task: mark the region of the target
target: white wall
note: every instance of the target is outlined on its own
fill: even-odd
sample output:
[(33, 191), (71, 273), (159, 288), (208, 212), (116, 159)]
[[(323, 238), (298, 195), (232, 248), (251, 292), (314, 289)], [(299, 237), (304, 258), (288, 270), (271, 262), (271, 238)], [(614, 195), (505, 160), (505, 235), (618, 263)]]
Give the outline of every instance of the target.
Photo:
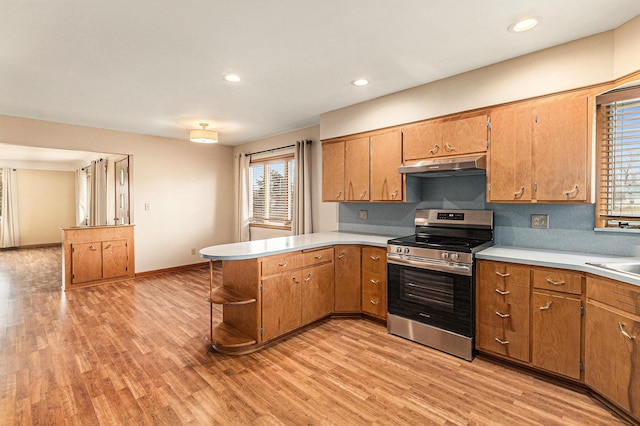
[[(234, 216), (229, 201), (233, 190), (232, 147), (191, 143), (186, 140), (179, 140), (65, 124), (5, 116), (0, 116), (0, 143), (89, 151), (132, 154), (133, 164), (131, 176), (133, 188), (133, 208), (135, 228), (136, 272), (149, 271), (202, 262), (199, 256), (191, 254), (191, 250), (233, 241), (232, 226)], [(149, 203), (150, 211), (143, 210), (145, 203)]]
[(610, 81), (640, 69), (640, 17), (636, 17), (617, 29), (540, 51), (372, 100), (322, 114), (320, 118), (320, 134), (322, 140), (411, 122), (449, 114)]
[[(290, 145), (299, 140), (313, 140), (312, 151), (312, 220), (314, 232), (323, 232), (334, 231), (338, 229), (338, 216), (337, 211), (338, 207), (337, 203), (322, 203), (322, 180), (321, 176), (322, 166), (322, 153), (320, 139), (320, 129), (318, 125), (306, 128), (297, 130), (266, 138), (234, 147), (234, 156), (244, 153), (251, 153)], [(256, 229), (252, 234), (252, 239), (259, 239), (277, 236), (290, 235), (290, 232), (276, 231), (272, 230)]]
[(66, 171), (53, 171), (17, 169), (16, 174), (18, 197), (18, 218), (20, 237), (20, 246), (27, 246), (62, 242), (62, 235), (61, 228), (73, 226), (75, 221), (75, 173)]

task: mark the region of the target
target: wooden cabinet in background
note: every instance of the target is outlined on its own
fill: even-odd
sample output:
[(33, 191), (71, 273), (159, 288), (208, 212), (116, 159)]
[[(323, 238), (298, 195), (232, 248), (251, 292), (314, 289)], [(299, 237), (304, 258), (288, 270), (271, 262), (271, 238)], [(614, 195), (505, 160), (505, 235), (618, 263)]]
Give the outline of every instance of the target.
[(65, 291), (74, 288), (101, 284), (135, 277), (134, 239), (133, 225), (120, 225), (116, 226), (67, 228), (63, 229), (63, 287)]
[(527, 267), (497, 262), (481, 260), (477, 262), (477, 314), (478, 318), (476, 348), (484, 350), (529, 363), (529, 346), (530, 278), (531, 270)]
[(624, 283), (602, 278), (587, 277), (587, 300), (585, 316), (585, 381), (587, 385), (636, 418), (640, 420), (640, 288)]
[(369, 137), (364, 137), (345, 141), (345, 168), (344, 173), (345, 197), (345, 201), (369, 201), (370, 196), (369, 189)]
[(397, 171), (402, 162), (402, 134), (399, 130), (372, 136), (370, 137), (370, 168), (371, 172), (370, 181), (371, 201), (403, 201), (403, 176)]
[(581, 344), (582, 340), (582, 319), (583, 305), (582, 300), (584, 276), (582, 274), (550, 268), (535, 268), (533, 272), (532, 281), (534, 290), (532, 297), (532, 365), (565, 376), (578, 380), (581, 378), (582, 370)]
[(370, 247), (362, 247), (362, 311), (375, 317), (386, 320), (387, 308), (387, 273), (386, 252), (386, 248)]
[(564, 95), (538, 101), (525, 102), (495, 109), (491, 111), (490, 157), (487, 184), (487, 201), (492, 202), (584, 202), (590, 200), (589, 169), (589, 142), (588, 95)]
[(337, 313), (361, 313), (361, 249), (359, 245), (341, 245), (335, 247), (335, 258), (334, 262), (335, 268), (335, 296), (334, 311)]
[(467, 117), (458, 117), (446, 119), (435, 119), (403, 127), (403, 161), (483, 152), (487, 151), (488, 131), (487, 118), (486, 114)]
[(323, 201), (345, 201), (345, 193), (344, 189), (345, 183), (345, 141), (322, 144), (322, 197)]

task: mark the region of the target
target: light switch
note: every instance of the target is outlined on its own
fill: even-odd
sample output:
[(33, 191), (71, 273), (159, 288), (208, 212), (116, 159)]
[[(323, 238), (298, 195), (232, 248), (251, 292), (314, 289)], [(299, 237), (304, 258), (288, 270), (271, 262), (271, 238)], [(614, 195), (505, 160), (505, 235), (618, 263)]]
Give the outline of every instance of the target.
[(144, 206), (144, 210), (146, 211), (150, 211), (150, 203), (145, 203)]

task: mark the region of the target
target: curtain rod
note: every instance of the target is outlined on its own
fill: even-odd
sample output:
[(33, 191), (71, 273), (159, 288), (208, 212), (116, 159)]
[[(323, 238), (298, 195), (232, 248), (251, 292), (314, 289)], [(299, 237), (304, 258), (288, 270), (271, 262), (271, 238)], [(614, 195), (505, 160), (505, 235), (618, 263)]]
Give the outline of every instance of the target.
[[(278, 150), (294, 147), (296, 146), (295, 144), (291, 144), (286, 146), (259, 151), (250, 153), (246, 153), (245, 156), (249, 156), (263, 153), (272, 152)], [(305, 144), (312, 144), (312, 140), (307, 140), (303, 142), (307, 143)]]

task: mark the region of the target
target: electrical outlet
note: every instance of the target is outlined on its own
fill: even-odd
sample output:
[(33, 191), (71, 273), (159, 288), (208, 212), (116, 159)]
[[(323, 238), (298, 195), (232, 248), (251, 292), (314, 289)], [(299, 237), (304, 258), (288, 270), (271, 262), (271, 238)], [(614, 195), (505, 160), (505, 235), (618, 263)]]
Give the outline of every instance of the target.
[(145, 203), (144, 206), (144, 210), (146, 211), (150, 211), (150, 203)]
[(359, 213), (359, 219), (363, 220), (367, 220), (368, 218), (368, 210), (360, 210)]
[(196, 255), (196, 248), (192, 248), (191, 251), (191, 255)]
[(549, 227), (549, 215), (547, 214), (531, 214), (531, 228), (538, 229), (548, 229)]

